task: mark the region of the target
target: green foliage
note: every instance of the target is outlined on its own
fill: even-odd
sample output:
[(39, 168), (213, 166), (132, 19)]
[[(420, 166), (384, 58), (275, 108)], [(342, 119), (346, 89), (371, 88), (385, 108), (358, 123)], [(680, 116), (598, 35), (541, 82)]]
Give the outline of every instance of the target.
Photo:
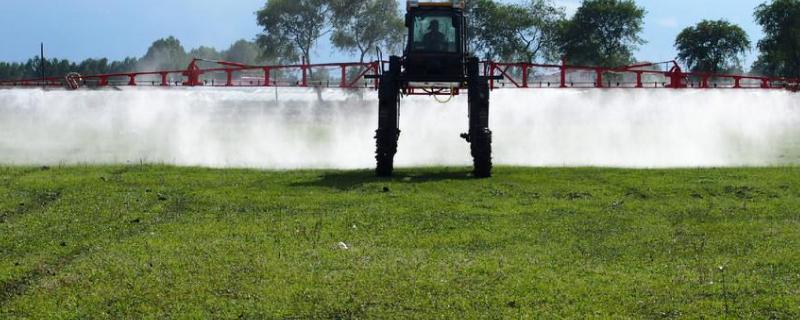
[(180, 70), (185, 69), (190, 62), (191, 58), (186, 52), (179, 40), (172, 36), (157, 40), (152, 44), (143, 58), (139, 62), (141, 70)]
[(319, 38), (329, 32), (330, 16), (330, 0), (268, 0), (266, 6), (257, 12), (257, 20), (259, 25), (263, 27), (264, 32), (258, 36), (257, 41), (263, 50), (262, 54), (265, 59), (289, 62), (299, 62), (303, 58), (310, 63), (310, 52)]
[(800, 35), (800, 0), (773, 0), (763, 3), (757, 7), (754, 15), (757, 23), (762, 26), (765, 36), (758, 43), (760, 55), (754, 66), (755, 71), (767, 75), (800, 78)]
[(110, 73), (127, 72), (136, 71), (138, 63), (138, 58), (128, 57), (120, 61), (116, 61), (112, 62), (109, 68)]
[(376, 46), (380, 46), (386, 54), (396, 54), (400, 52), (405, 35), (404, 21), (401, 17), (397, 0), (335, 0), (331, 1), (333, 30), (331, 41), (335, 47), (346, 52), (353, 52), (359, 54), (361, 63), (365, 58), (373, 54)]
[[(58, 77), (63, 76), (71, 72), (77, 72), (84, 75), (104, 73), (113, 73), (133, 71), (136, 69), (138, 60), (134, 58), (127, 58), (122, 61), (115, 61), (109, 64), (107, 59), (87, 59), (77, 64), (68, 60), (55, 58), (45, 61), (45, 77)], [(41, 77), (40, 60), (38, 56), (29, 59), (24, 63), (10, 63), (0, 62), (0, 79), (37, 79)]]
[(700, 72), (712, 72), (717, 73), (722, 72), (741, 71), (741, 62), (744, 55), (750, 48), (750, 43), (747, 33), (739, 26), (724, 20), (713, 21), (703, 20), (695, 26), (686, 28), (676, 37), (675, 46), (678, 51), (678, 59), (687, 65), (691, 71)]
[(101, 74), (110, 72), (110, 66), (108, 62), (108, 59), (104, 58), (98, 59), (90, 59), (85, 60), (80, 63), (78, 67), (79, 73), (84, 74)]
[(493, 179), (475, 180), (468, 177), (469, 168), (399, 170), (397, 178), (377, 179), (371, 171), (290, 171), (220, 170), (133, 165), (104, 167), (0, 168), (0, 319), (175, 319), (393, 319), (397, 318), (598, 319), (662, 318), (795, 319), (800, 318), (800, 168), (692, 169), (670, 170), (562, 169), (497, 168)]
[(562, 55), (572, 64), (604, 66), (613, 67), (627, 65), (634, 61), (633, 52), (642, 44), (647, 43), (639, 36), (643, 27), (643, 19), (646, 12), (643, 8), (637, 6), (633, 0), (584, 0), (572, 19), (561, 23), (559, 41)]
[[(181, 45), (179, 40), (173, 37), (169, 37), (155, 41), (147, 51), (146, 55), (140, 59), (128, 57), (121, 61), (109, 62), (107, 58), (95, 59), (87, 59), (79, 63), (71, 62), (65, 59), (50, 59), (46, 62), (45, 69), (47, 76), (63, 76), (71, 72), (77, 72), (83, 75), (90, 75), (142, 71), (167, 70), (180, 70), (185, 69), (192, 57), (213, 60), (225, 60), (249, 64), (260, 64), (265, 62), (260, 56), (260, 49), (253, 41), (239, 40), (228, 49), (221, 52), (212, 47), (203, 46), (193, 49), (187, 54)], [(0, 79), (33, 79), (41, 77), (38, 57), (34, 57), (23, 63), (8, 63), (0, 62)]]
[(212, 47), (200, 46), (200, 47), (193, 49), (189, 51), (188, 55), (193, 58), (207, 59), (210, 60), (224, 60), (223, 55), (217, 49)]
[(260, 49), (256, 43), (242, 39), (232, 44), (230, 48), (223, 53), (224, 60), (251, 65), (257, 65), (265, 61), (261, 57)]
[(471, 49), (475, 54), (485, 59), (497, 59), (507, 61), (520, 61), (533, 62), (537, 60), (552, 61), (557, 49), (556, 36), (557, 27), (565, 16), (564, 9), (556, 6), (551, 0), (529, 0), (523, 3), (500, 3), (494, 0), (479, 0), (468, 2), (467, 10), (468, 18), (468, 31)]
[(19, 79), (26, 78), (25, 74), (23, 70), (23, 66), (19, 63), (0, 62), (0, 79), (6, 80), (7, 79)]

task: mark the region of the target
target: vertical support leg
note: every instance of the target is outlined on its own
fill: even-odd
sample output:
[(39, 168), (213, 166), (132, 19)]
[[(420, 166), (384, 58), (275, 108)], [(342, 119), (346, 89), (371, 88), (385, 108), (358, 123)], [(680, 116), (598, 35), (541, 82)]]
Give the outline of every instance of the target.
[(265, 87), (269, 87), (270, 85), (271, 77), (270, 72), (271, 74), (271, 70), (269, 67), (265, 67), (264, 69), (263, 67), (264, 77), (264, 85)]
[(494, 65), (494, 61), (490, 61), (492, 62), (489, 62), (489, 90), (494, 90), (494, 69), (497, 67)]
[(599, 88), (603, 88), (603, 71), (600, 69), (596, 69), (596, 82), (595, 87)]
[(301, 86), (303, 87), (307, 87), (308, 85), (308, 69), (307, 65), (304, 65), (300, 68), (302, 68), (302, 81)]
[(528, 82), (529, 70), (530, 66), (528, 64), (524, 63), (522, 65), (521, 63), (522, 69), (522, 86), (523, 88), (527, 88), (529, 87)]
[[(378, 74), (379, 76), (379, 71), (382, 66), (383, 61), (376, 61), (375, 63), (374, 61), (372, 65), (373, 75), (377, 76)], [(377, 78), (373, 79), (373, 86), (377, 91), (379, 84), (379, 79), (376, 77)]]
[(233, 86), (232, 76), (233, 70), (229, 69), (227, 69), (225, 70), (226, 74), (226, 83), (225, 85), (229, 87), (232, 86)]
[(341, 65), (341, 78), (339, 87), (342, 88), (348, 87), (347, 86), (347, 77), (346, 73), (347, 67), (346, 65)]
[(494, 90), (495, 88), (494, 73), (495, 75), (496, 66), (495, 62), (491, 61), (490, 64), (490, 70), (489, 74), (490, 78), (490, 90)]
[(636, 72), (637, 81), (636, 88), (643, 88), (642, 76), (642, 72)]

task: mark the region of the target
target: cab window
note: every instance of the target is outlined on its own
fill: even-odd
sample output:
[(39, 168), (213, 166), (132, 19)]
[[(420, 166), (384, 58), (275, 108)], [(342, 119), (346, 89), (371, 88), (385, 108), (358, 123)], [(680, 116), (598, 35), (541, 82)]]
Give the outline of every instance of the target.
[(449, 15), (423, 15), (414, 17), (413, 25), (414, 35), (413, 33), (412, 51), (440, 52), (449, 52), (453, 53), (457, 52), (456, 37), (456, 30), (453, 24), (453, 17)]

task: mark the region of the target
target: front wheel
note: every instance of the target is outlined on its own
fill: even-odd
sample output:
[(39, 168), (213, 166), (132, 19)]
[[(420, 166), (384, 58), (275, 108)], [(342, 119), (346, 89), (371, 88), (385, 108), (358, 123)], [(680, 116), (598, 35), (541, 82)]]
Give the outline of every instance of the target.
[(398, 78), (400, 65), (399, 58), (395, 57), (390, 57), (390, 68), (389, 72), (383, 74), (380, 79), (379, 92), (378, 128), (375, 135), (376, 143), (376, 175), (380, 177), (388, 177), (392, 175), (393, 171), (393, 161), (396, 153), (400, 133), (399, 126), (399, 91)]
[(379, 130), (376, 131), (376, 160), (377, 164), (376, 169), (376, 175), (380, 177), (388, 177), (392, 176), (393, 170), (393, 164), (394, 156), (397, 150), (397, 143), (400, 131), (398, 130)]
[(473, 173), (475, 177), (480, 178), (492, 177), (492, 133), (489, 127), (489, 98), (490, 92), (487, 78), (478, 76), (477, 59), (473, 59), (470, 63), (469, 95), (469, 133), (464, 136), (471, 145), (471, 154), (473, 158), (474, 169)]
[(483, 128), (471, 134), (471, 151), (474, 165), (473, 174), (476, 178), (487, 178), (492, 176), (492, 152), (491, 148), (492, 138), (492, 132), (487, 128)]

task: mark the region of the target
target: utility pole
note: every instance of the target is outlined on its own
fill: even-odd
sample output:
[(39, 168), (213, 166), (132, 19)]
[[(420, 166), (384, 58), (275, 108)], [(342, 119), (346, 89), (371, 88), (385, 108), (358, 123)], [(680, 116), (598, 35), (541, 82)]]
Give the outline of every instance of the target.
[(45, 69), (44, 46), (43, 41), (40, 46), (40, 65), (41, 77), (42, 85), (43, 89), (46, 89), (46, 85), (45, 74), (46, 76)]

